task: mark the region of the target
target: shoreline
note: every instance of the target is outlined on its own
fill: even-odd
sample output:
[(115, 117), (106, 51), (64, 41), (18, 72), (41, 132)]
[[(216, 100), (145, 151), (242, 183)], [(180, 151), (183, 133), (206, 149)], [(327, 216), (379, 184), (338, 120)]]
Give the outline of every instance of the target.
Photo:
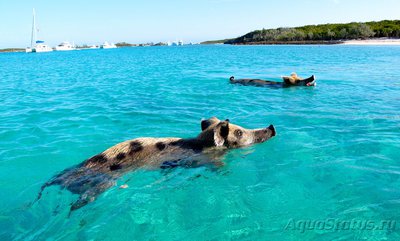
[(0, 49), (0, 53), (8, 53), (21, 52), (25, 52), (25, 48), (6, 48), (4, 49)]
[(308, 41), (269, 41), (257, 42), (239, 43), (235, 43), (230, 45), (386, 45), (400, 45), (400, 38), (374, 38), (372, 39), (364, 39), (342, 40), (333, 40), (323, 41), (325, 40), (317, 41), (310, 40)]
[(263, 41), (261, 42), (255, 42), (239, 43), (227, 44), (230, 45), (330, 45), (339, 44), (342, 42), (340, 41)]
[(400, 39), (390, 38), (379, 38), (375, 39), (357, 40), (349, 40), (343, 41), (342, 45), (400, 45)]
[[(232, 45), (348, 45), (371, 46), (375, 45), (386, 46), (395, 46), (400, 45), (400, 38), (377, 38), (373, 39), (364, 39), (346, 40), (316, 41), (269, 41), (257, 42), (239, 43), (229, 44)], [(0, 53), (25, 52), (25, 48), (6, 48), (4, 49), (0, 49)], [(210, 44), (205, 43), (201, 45), (208, 45)], [(214, 43), (210, 45), (215, 44), (222, 44), (220, 43)]]

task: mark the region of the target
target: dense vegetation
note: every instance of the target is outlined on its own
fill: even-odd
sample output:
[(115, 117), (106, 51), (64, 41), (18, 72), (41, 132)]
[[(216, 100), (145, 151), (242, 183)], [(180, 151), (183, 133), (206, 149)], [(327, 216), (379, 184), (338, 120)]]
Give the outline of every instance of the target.
[(400, 38), (400, 20), (385, 20), (377, 22), (356, 23), (338, 24), (332, 24), (310, 25), (300, 27), (290, 28), (264, 29), (254, 31), (240, 37), (223, 42), (229, 44), (251, 44), (256, 43), (260, 44), (265, 43), (275, 43), (296, 42), (303, 43), (304, 41), (312, 43), (313, 41), (318, 42), (324, 41), (329, 42), (336, 42), (340, 40), (363, 39), (385, 37)]
[(222, 44), (228, 41), (233, 40), (231, 39), (225, 39), (221, 40), (213, 40), (201, 42), (200, 44)]

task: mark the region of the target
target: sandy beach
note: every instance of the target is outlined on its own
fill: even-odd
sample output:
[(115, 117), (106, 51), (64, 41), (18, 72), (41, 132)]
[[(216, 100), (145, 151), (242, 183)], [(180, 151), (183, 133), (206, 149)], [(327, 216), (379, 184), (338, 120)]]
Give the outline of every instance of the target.
[(353, 40), (343, 41), (343, 43), (341, 44), (350, 45), (400, 45), (400, 39), (386, 38), (380, 38), (376, 39), (358, 40)]

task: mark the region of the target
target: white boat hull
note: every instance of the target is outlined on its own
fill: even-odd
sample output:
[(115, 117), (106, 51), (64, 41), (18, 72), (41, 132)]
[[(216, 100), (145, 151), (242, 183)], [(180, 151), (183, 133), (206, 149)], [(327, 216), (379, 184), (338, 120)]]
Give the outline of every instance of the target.
[(51, 52), (54, 50), (50, 49), (51, 50), (47, 49), (34, 49), (31, 51), (36, 53), (47, 52)]
[(44, 52), (50, 52), (54, 50), (50, 47), (44, 44), (38, 44), (40, 45), (36, 45), (32, 50), (32, 52), (37, 52), (35, 53)]
[(54, 50), (59, 51), (69, 51), (76, 50), (76, 48), (73, 48), (59, 47), (58, 46), (54, 48), (56, 49)]
[(108, 49), (117, 48), (116, 46), (103, 46), (100, 48), (104, 49)]
[(107, 42), (106, 42), (99, 47), (103, 49), (108, 49), (117, 48), (117, 46), (116, 45), (112, 43), (110, 44)]
[(76, 50), (75, 46), (74, 45), (69, 43), (70, 42), (63, 42), (54, 48), (56, 49), (54, 50), (59, 51), (67, 51)]

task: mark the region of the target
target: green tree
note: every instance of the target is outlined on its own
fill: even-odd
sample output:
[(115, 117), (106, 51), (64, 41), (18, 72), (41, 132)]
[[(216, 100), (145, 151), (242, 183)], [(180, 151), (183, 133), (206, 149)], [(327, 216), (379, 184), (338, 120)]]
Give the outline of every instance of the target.
[(362, 39), (374, 37), (400, 37), (400, 20), (384, 20), (382, 21), (376, 22), (356, 23), (356, 22), (344, 24), (332, 24), (310, 25), (300, 27), (292, 28), (265, 29), (253, 31), (235, 39), (228, 40), (224, 43), (239, 44), (237, 43), (278, 42), (284, 42), (301, 41), (305, 40), (310, 41), (330, 41), (344, 39), (344, 40), (351, 39)]

